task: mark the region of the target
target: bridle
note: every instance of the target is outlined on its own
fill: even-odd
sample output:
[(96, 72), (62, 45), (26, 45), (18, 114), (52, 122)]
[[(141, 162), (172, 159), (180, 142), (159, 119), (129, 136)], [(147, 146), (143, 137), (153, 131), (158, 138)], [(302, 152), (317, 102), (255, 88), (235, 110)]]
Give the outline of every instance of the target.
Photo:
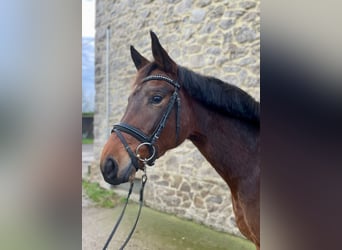
[[(174, 91), (162, 116), (153, 133), (149, 136), (147, 135), (139, 129), (122, 122), (115, 124), (111, 132), (116, 134), (125, 148), (131, 159), (133, 165), (138, 172), (139, 168), (139, 164), (138, 160), (142, 162), (144, 166), (143, 169), (144, 172), (142, 176), (139, 203), (139, 210), (134, 224), (128, 236), (123, 244), (120, 248), (120, 250), (124, 248), (130, 239), (137, 225), (140, 215), (143, 202), (143, 194), (145, 185), (147, 180), (146, 172), (146, 165), (153, 166), (156, 159), (157, 159), (158, 155), (156, 151), (155, 144), (164, 128), (174, 106), (176, 105), (176, 143), (177, 145), (179, 140), (180, 120), (180, 99), (178, 91), (180, 89), (180, 85), (175, 81), (168, 77), (160, 75), (152, 75), (144, 78), (141, 83), (144, 83), (153, 80), (161, 80), (168, 83), (174, 87)], [(131, 182), (130, 188), (122, 211), (102, 250), (106, 250), (119, 225), (120, 224), (124, 214), (131, 194), (133, 189), (134, 182)], [(141, 142), (137, 147), (134, 154), (121, 132), (129, 134)], [(138, 151), (144, 146), (147, 146), (149, 150), (150, 156), (147, 158), (142, 158)]]
[[(151, 135), (147, 135), (139, 129), (132, 126), (128, 124), (122, 122), (115, 124), (111, 132), (111, 133), (115, 132), (118, 137), (125, 148), (131, 159), (133, 165), (138, 172), (139, 166), (138, 160), (150, 166), (153, 166), (158, 154), (156, 151), (155, 144), (164, 128), (172, 110), (175, 104), (176, 106), (176, 145), (179, 139), (180, 121), (180, 99), (178, 91), (180, 87), (179, 83), (172, 79), (166, 76), (160, 75), (151, 75), (144, 78), (141, 83), (144, 83), (153, 80), (157, 80), (164, 81), (168, 83), (174, 87), (174, 91), (170, 99), (162, 117), (159, 122), (154, 131)], [(136, 148), (135, 154), (128, 144), (121, 132), (123, 132), (132, 136), (136, 139), (141, 142)], [(148, 147), (150, 155), (146, 158), (142, 158), (139, 152), (143, 146)]]

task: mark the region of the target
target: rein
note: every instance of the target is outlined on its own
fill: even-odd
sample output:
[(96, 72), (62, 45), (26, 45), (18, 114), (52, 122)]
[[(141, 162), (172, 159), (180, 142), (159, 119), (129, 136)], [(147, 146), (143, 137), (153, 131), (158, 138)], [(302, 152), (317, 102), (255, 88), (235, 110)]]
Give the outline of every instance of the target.
[[(137, 216), (134, 224), (132, 228), (125, 241), (119, 249), (122, 250), (127, 244), (134, 232), (140, 217), (141, 211), (143, 204), (143, 194), (145, 185), (147, 180), (146, 169), (144, 169), (144, 174), (142, 175), (140, 193), (139, 204), (139, 208)], [(127, 196), (125, 204), (118, 219), (103, 248), (103, 250), (106, 250), (113, 237), (116, 232), (116, 231), (120, 224), (125, 212), (131, 194), (133, 189), (134, 183), (135, 182), (131, 182), (130, 188)]]
[[(143, 194), (145, 185), (147, 180), (146, 169), (146, 165), (153, 166), (157, 156), (156, 148), (154, 146), (164, 128), (174, 106), (176, 105), (176, 144), (178, 143), (180, 126), (180, 100), (178, 92), (180, 85), (175, 81), (168, 77), (160, 75), (151, 75), (143, 79), (142, 83), (153, 80), (158, 80), (165, 81), (175, 88), (163, 115), (153, 133), (149, 136), (147, 135), (139, 129), (122, 122), (114, 125), (111, 133), (116, 133), (121, 142), (124, 146), (131, 159), (133, 165), (138, 172), (139, 168), (139, 161), (143, 162), (144, 165), (140, 193), (138, 213), (134, 224), (130, 232), (122, 246), (121, 245), (120, 250), (124, 249), (134, 232), (138, 222), (143, 204)], [(120, 224), (125, 212), (130, 196), (132, 192), (134, 183), (132, 181), (129, 189), (125, 204), (121, 213), (102, 250), (106, 250), (116, 231)], [(121, 132), (129, 134), (141, 142), (136, 148), (135, 152), (131, 149)], [(148, 147), (150, 155), (148, 158), (142, 158), (138, 151), (144, 146)]]

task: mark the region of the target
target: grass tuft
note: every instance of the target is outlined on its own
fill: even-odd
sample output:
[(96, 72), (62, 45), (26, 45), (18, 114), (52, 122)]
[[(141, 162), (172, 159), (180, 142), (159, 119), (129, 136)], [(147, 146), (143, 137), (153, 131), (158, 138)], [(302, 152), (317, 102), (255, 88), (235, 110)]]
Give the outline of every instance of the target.
[(122, 198), (113, 191), (102, 188), (100, 186), (98, 183), (95, 183), (84, 180), (82, 180), (82, 186), (89, 198), (96, 203), (96, 205), (103, 207), (109, 208), (113, 208), (114, 207), (118, 204), (122, 202)]
[(94, 140), (93, 138), (82, 138), (82, 144), (93, 144)]

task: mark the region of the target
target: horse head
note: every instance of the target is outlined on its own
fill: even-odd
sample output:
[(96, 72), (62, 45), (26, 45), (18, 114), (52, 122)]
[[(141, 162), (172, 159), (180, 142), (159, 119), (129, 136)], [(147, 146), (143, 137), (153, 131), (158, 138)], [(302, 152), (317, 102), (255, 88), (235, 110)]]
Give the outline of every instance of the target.
[(145, 165), (153, 165), (155, 160), (161, 156), (168, 150), (177, 146), (185, 140), (189, 133), (188, 125), (191, 118), (189, 112), (191, 105), (189, 105), (186, 92), (182, 91), (178, 78), (178, 66), (170, 57), (160, 43), (157, 36), (151, 31), (152, 51), (154, 61), (151, 62), (140, 54), (132, 45), (131, 48), (131, 56), (137, 71), (133, 87), (128, 99), (128, 104), (125, 112), (120, 122), (115, 125), (110, 136), (103, 149), (100, 164), (101, 171), (105, 180), (109, 183), (115, 185), (134, 180), (136, 172), (140, 169), (144, 169)]

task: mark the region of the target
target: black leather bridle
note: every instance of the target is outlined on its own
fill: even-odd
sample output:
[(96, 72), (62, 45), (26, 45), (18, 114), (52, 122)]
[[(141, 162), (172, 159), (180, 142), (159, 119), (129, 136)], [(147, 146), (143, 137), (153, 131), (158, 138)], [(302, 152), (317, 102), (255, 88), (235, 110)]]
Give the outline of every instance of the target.
[[(178, 91), (180, 87), (179, 83), (172, 79), (166, 76), (160, 75), (152, 75), (146, 77), (142, 80), (142, 84), (143, 83), (153, 80), (165, 81), (174, 87), (174, 91), (170, 98), (167, 106), (159, 122), (154, 131), (151, 135), (147, 135), (139, 129), (132, 126), (128, 124), (122, 122), (115, 124), (111, 132), (111, 133), (115, 132), (118, 137), (125, 148), (131, 159), (133, 165), (137, 172), (139, 168), (139, 164), (138, 160), (142, 161), (145, 164), (152, 166), (159, 154), (156, 151), (155, 144), (164, 128), (172, 110), (176, 104), (176, 145), (179, 139), (180, 121), (180, 99)], [(136, 139), (141, 142), (137, 147), (134, 153), (128, 144), (121, 132), (123, 132), (132, 136)], [(144, 146), (148, 148), (150, 154), (148, 158), (142, 158), (138, 151)]]

